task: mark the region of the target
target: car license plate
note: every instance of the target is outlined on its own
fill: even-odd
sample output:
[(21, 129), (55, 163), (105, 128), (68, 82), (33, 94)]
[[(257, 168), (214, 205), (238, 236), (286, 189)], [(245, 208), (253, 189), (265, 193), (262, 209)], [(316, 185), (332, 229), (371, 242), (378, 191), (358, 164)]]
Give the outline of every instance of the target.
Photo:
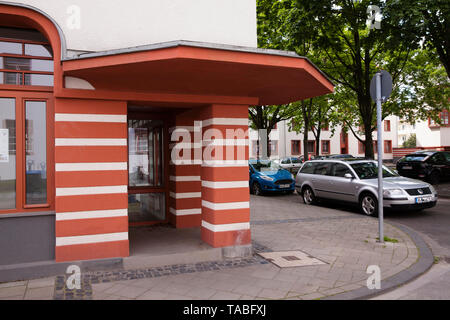
[(402, 167), (402, 169), (411, 170), (412, 168), (412, 166), (406, 166)]
[(280, 188), (288, 188), (291, 186), (288, 184), (282, 184), (281, 183)]
[(424, 203), (431, 202), (433, 198), (431, 197), (418, 197), (416, 198), (415, 199), (415, 203)]

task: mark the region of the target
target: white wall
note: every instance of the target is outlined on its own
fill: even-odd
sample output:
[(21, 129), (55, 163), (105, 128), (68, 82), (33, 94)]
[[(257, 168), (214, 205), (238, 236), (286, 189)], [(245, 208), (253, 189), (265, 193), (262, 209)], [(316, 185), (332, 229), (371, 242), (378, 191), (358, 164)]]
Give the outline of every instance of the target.
[[(185, 40), (254, 47), (257, 47), (256, 14), (256, 0), (107, 0), (6, 0), (10, 2), (27, 4), (42, 10), (55, 20), (63, 30), (69, 50), (92, 51), (101, 51), (176, 40)], [(72, 5), (78, 6), (80, 10), (80, 29), (74, 29), (69, 26), (74, 13), (67, 10)]]
[[(270, 140), (278, 140), (278, 155), (271, 155), (271, 158), (284, 157), (292, 155), (291, 148), (291, 140), (301, 140), (301, 155), (304, 155), (303, 138), (303, 134), (292, 131), (289, 131), (289, 125), (284, 121), (278, 123), (277, 128), (272, 131), (270, 135)], [(320, 140), (330, 140), (330, 154), (341, 154), (340, 141), (341, 127), (336, 127), (333, 136), (331, 126), (327, 132), (322, 130)], [(386, 117), (386, 120), (390, 120), (391, 124), (391, 131), (387, 132), (383, 130), (383, 140), (392, 140), (392, 148), (393, 148), (398, 146), (397, 125), (398, 119), (394, 116)], [(365, 153), (359, 153), (358, 141), (350, 130), (348, 132), (348, 153), (358, 157), (363, 157)], [(254, 157), (252, 150), (253, 141), (258, 140), (257, 132), (253, 130), (250, 130), (250, 157)], [(393, 153), (383, 154), (383, 159), (393, 159)], [(309, 141), (315, 140), (313, 133), (309, 131), (308, 136)], [(373, 131), (373, 140), (377, 140), (377, 133)], [(321, 153), (321, 145), (319, 150)]]

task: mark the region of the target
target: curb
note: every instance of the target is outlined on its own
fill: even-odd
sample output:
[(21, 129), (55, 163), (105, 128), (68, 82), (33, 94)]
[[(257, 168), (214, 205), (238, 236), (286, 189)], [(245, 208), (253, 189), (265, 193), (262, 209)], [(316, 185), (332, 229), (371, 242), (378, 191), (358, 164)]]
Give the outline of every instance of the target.
[(418, 260), (412, 265), (406, 269), (386, 279), (381, 280), (381, 289), (377, 290), (371, 290), (365, 287), (327, 297), (319, 300), (366, 300), (393, 290), (415, 279), (430, 269), (434, 262), (434, 257), (430, 248), (418, 233), (412, 229), (400, 224), (392, 222), (388, 223), (406, 233), (412, 240), (416, 246), (419, 252)]

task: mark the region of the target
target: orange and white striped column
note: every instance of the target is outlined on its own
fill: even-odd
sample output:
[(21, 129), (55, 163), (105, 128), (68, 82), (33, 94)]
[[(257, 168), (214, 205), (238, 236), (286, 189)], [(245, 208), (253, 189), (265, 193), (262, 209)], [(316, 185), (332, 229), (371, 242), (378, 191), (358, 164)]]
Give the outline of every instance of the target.
[(194, 141), (201, 139), (201, 125), (195, 125), (195, 121), (191, 113), (187, 113), (177, 116), (174, 126), (170, 128), (170, 134), (171, 138), (170, 145), (170, 151), (171, 155), (170, 164), (170, 195), (169, 221), (177, 228), (199, 227), (201, 224), (201, 141)]
[(251, 243), (250, 224), (248, 156), (249, 158), (248, 141), (248, 107), (240, 105), (213, 105), (202, 110), (203, 156), (201, 172), (202, 200), (202, 215), (201, 228), (202, 240), (214, 247), (221, 247), (245, 245)]
[(57, 262), (67, 261), (129, 256), (128, 225), (127, 120), (127, 106), (125, 102), (115, 102), (109, 101), (57, 99), (55, 103), (55, 151), (56, 247), (55, 253)]

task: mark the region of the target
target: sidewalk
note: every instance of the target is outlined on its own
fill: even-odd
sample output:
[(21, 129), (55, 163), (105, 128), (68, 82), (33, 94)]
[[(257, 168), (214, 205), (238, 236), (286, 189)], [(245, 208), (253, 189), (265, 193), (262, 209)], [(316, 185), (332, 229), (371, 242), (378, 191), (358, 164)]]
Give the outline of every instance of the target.
[[(224, 299), (228, 300), (249, 299), (321, 299), (348, 292), (358, 292), (365, 289), (368, 276), (366, 272), (368, 265), (378, 265), (381, 270), (381, 276), (383, 280), (403, 272), (417, 263), (420, 256), (417, 248), (412, 239), (403, 231), (389, 224), (385, 223), (385, 235), (399, 242), (382, 244), (375, 242), (378, 235), (378, 220), (353, 212), (340, 211), (324, 206), (305, 206), (298, 195), (261, 197), (251, 196), (251, 228), (255, 252), (268, 252), (300, 250), (311, 258), (316, 258), (325, 264), (281, 268), (256, 254), (246, 259), (225, 260), (182, 264), (158, 267), (87, 273), (83, 274), (81, 290), (68, 290), (65, 286), (65, 276), (61, 276), (39, 280), (0, 284), (0, 298), (27, 299), (184, 299), (191, 300)], [(280, 255), (289, 261), (299, 260), (290, 252)], [(40, 291), (35, 290), (38, 281), (41, 281)], [(173, 230), (182, 235), (183, 230)]]

